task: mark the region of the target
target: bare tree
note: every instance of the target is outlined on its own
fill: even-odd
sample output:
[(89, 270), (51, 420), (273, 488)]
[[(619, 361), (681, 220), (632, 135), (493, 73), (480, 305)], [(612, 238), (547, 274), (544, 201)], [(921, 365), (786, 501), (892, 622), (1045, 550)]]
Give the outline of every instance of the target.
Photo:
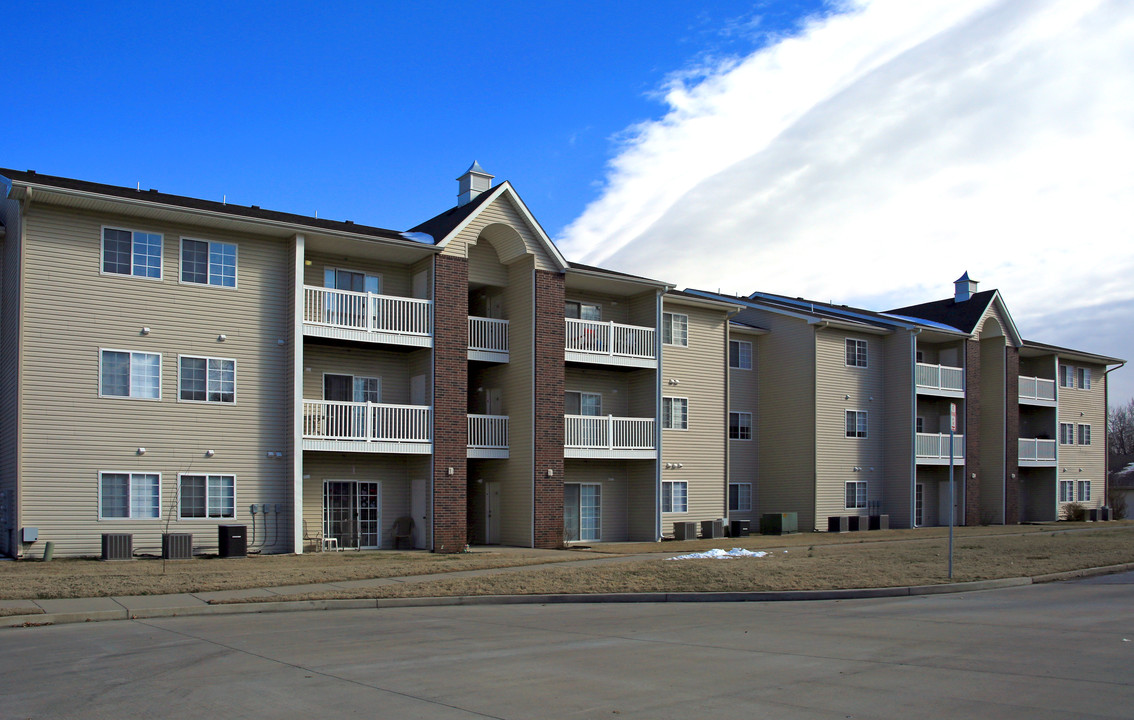
[(1108, 450), (1110, 454), (1124, 456), (1134, 453), (1134, 397), (1122, 405), (1113, 406), (1109, 407), (1108, 429)]

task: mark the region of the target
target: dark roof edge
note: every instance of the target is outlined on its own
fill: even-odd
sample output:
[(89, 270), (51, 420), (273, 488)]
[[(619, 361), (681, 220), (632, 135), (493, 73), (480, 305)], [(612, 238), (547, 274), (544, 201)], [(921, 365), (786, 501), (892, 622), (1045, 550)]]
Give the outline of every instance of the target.
[(1105, 365), (1124, 365), (1127, 361), (1123, 359), (1057, 346), (1028, 340), (1023, 340), (1023, 347), (1028, 348), (1049, 351), (1056, 354), (1071, 355), (1094, 360)]

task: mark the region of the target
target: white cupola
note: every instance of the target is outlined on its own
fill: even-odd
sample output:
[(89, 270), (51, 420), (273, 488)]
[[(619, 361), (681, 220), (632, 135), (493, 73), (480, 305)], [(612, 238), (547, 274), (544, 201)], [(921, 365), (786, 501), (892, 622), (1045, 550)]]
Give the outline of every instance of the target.
[(977, 292), (978, 282), (969, 278), (967, 271), (954, 282), (955, 288), (955, 293), (954, 300), (958, 303), (967, 301)]
[(457, 205), (462, 206), (468, 203), (484, 192), (491, 188), (494, 176), (485, 172), (475, 160), (468, 170), (457, 179), (459, 184), (458, 199)]

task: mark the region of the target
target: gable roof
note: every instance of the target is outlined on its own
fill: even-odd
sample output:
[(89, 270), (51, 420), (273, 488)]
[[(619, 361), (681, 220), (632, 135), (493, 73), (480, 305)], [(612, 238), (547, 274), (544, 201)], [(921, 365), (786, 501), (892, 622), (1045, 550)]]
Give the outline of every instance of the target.
[(1003, 329), (1005, 333), (1015, 347), (1020, 347), (1025, 343), (997, 289), (975, 293), (966, 300), (959, 302), (951, 298), (890, 310), (888, 314), (898, 316), (907, 316), (945, 324), (971, 335), (987, 316), (992, 306), (996, 305), (1008, 326)]
[(414, 233), (422, 233), (432, 236), (434, 244), (439, 244), (439, 240), (447, 237), (451, 234), (468, 219), (487, 202), (493, 192), (487, 191), (481, 193), (471, 201), (463, 205), (453, 207), (427, 220), (412, 228), (407, 232)]

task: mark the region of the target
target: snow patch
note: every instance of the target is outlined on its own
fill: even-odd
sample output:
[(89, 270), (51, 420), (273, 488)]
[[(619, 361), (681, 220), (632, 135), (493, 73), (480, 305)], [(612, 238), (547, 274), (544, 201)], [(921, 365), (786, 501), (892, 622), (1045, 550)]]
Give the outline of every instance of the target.
[(744, 557), (754, 557), (758, 558), (767, 556), (770, 553), (763, 551), (750, 551), (740, 548), (734, 548), (728, 551), (721, 549), (714, 549), (698, 553), (694, 553), (668, 558), (670, 560), (699, 559), (730, 559)]
[(420, 232), (402, 232), (401, 234), (403, 238), (416, 242), (431, 245), (435, 244), (435, 241), (432, 235)]

